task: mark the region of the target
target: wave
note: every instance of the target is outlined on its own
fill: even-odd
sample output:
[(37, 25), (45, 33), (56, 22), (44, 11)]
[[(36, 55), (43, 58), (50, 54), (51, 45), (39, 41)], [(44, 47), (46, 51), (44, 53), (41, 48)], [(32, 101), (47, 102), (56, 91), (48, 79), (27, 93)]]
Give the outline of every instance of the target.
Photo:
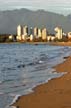
[(48, 59), (48, 56), (45, 54), (40, 54), (38, 58), (34, 58), (34, 60), (32, 60), (32, 62), (26, 64), (22, 63), (24, 64), (20, 64), (16, 67), (19, 68), (24, 68), (28, 66), (32, 66), (37, 65), (42, 63)]
[[(30, 88), (27, 88), (29, 89), (25, 91), (29, 91), (27, 93), (23, 94), (24, 95), (34, 92), (34, 88), (40, 85), (41, 84), (47, 83), (48, 81), (56, 77), (57, 76), (58, 77), (62, 77), (60, 76), (64, 75), (64, 73), (55, 73), (57, 72), (53, 73), (55, 75), (49, 78), (43, 82), (44, 81), (41, 81), (37, 84), (33, 84), (35, 85)], [(14, 97), (13, 101), (11, 102), (10, 106), (14, 104), (14, 103), (18, 101), (22, 95), (14, 95), (16, 94), (10, 93), (10, 96)], [(12, 106), (12, 107), (13, 107), (14, 106)]]
[(26, 84), (21, 84), (23, 85), (16, 85), (9, 88), (18, 88), (24, 86), (26, 86)]
[(14, 67), (9, 68), (11, 67), (5, 67), (0, 71), (12, 70), (16, 70), (16, 68)]
[(22, 95), (16, 95), (11, 104), (11, 105), (17, 101), (21, 96)]
[(23, 68), (28, 66), (32, 66), (43, 63), (43, 61), (41, 60), (37, 60), (39, 61), (29, 63), (27, 64), (21, 64), (16, 67), (18, 68)]
[[(17, 99), (20, 99), (21, 95), (17, 94), (19, 95), (15, 95), (13, 101), (7, 106), (10, 108), (18, 108), (12, 105), (19, 100)], [(12, 96), (11, 94), (10, 96)]]
[(20, 81), (24, 79), (22, 78), (12, 78), (10, 79), (5, 79), (1, 81), (1, 85), (3, 83), (9, 82)]

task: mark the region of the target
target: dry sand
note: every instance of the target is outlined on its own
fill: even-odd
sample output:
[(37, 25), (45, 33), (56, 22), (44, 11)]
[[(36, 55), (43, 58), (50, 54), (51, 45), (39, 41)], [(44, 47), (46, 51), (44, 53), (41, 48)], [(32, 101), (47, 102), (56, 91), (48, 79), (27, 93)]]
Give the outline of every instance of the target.
[(57, 72), (68, 72), (66, 73), (62, 76), (63, 77), (53, 79), (48, 82), (49, 83), (43, 84), (35, 88), (34, 89), (34, 93), (28, 94), (30, 95), (22, 96), (14, 105), (14, 106), (18, 106), (18, 108), (71, 108), (71, 57), (68, 57), (66, 61), (63, 63), (56, 66), (55, 68)]
[(50, 42), (47, 44), (51, 45), (62, 46), (71, 46), (71, 42)]
[(62, 46), (71, 46), (71, 42), (26, 42), (26, 44), (30, 44), (37, 45), (41, 44), (41, 45), (43, 44), (46, 45), (44, 44), (49, 45)]

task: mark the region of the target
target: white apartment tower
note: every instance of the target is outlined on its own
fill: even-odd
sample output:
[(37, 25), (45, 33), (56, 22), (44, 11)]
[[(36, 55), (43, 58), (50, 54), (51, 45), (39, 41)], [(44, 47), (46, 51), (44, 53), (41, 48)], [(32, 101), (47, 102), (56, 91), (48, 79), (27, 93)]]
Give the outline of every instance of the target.
[(21, 40), (22, 31), (22, 27), (19, 25), (18, 24), (17, 31), (17, 40)]
[(55, 36), (56, 38), (61, 39), (62, 39), (63, 33), (62, 28), (57, 27), (54, 29), (56, 33)]
[(33, 41), (34, 39), (34, 37), (32, 33), (30, 36), (30, 41)]
[(29, 27), (25, 26), (23, 28), (23, 35), (26, 35), (27, 37), (28, 33), (28, 28)]
[(47, 31), (45, 27), (43, 30), (42, 28), (42, 40), (47, 40)]
[(38, 29), (38, 38), (42, 38), (42, 33), (41, 29)]
[(22, 40), (26, 41), (26, 35), (22, 34)]
[(34, 29), (34, 37), (36, 38), (38, 35), (38, 28), (36, 26)]

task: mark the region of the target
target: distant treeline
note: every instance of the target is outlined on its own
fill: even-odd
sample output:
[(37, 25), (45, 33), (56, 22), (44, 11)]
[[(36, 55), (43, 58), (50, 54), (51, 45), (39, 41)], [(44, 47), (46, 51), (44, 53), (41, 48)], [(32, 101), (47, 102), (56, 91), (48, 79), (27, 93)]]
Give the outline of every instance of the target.
[(9, 36), (12, 34), (0, 34), (0, 43), (5, 42), (12, 42), (16, 41), (16, 34), (15, 36), (14, 34), (12, 39), (9, 39)]
[[(17, 42), (16, 36), (18, 35), (14, 34), (12, 39), (11, 39), (8, 37), (12, 35), (10, 34), (0, 34), (0, 43), (13, 42)], [(63, 36), (62, 39), (57, 39), (56, 37), (53, 41), (56, 42), (66, 42), (71, 41), (71, 38), (68, 38), (68, 36)], [(33, 42), (47, 42), (47, 40), (44, 40), (44, 41), (40, 38), (38, 39), (34, 39)], [(27, 38), (26, 42), (29, 42), (31, 41), (28, 39)], [(25, 42), (23, 39), (22, 41), (19, 42)], [(49, 41), (51, 42), (52, 40), (50, 39)]]

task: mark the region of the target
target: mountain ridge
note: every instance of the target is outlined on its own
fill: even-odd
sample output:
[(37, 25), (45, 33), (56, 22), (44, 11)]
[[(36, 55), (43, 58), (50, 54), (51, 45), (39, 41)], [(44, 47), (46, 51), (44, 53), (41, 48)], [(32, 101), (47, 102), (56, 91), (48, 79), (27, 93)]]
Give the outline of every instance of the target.
[(29, 27), (33, 26), (32, 27), (38, 26), (36, 27), (41, 28), (42, 28), (46, 27), (47, 29), (50, 33), (54, 33), (54, 28), (57, 26), (59, 26), (63, 28), (64, 32), (66, 32), (66, 33), (70, 31), (71, 31), (71, 15), (65, 16), (64, 15), (51, 12), (43, 10), (40, 10), (34, 11), (27, 9), (24, 8), (20, 9), (10, 10), (4, 11), (0, 11), (0, 33), (2, 34), (7, 33), (16, 34), (16, 29), (19, 24), (23, 26), (26, 25)]

